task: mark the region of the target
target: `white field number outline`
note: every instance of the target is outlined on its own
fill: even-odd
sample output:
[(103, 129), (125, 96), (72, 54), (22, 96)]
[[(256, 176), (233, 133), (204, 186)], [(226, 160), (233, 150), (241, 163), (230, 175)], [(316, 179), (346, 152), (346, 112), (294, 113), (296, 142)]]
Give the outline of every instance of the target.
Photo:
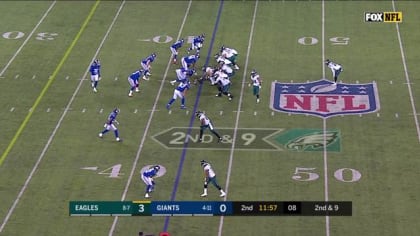
[[(150, 39), (144, 40), (147, 41), (151, 41), (155, 43), (164, 44), (174, 41), (174, 38), (168, 35), (157, 35)], [(11, 40), (19, 39), (23, 38), (25, 35), (25, 33), (20, 31), (10, 31), (2, 34), (3, 39), (13, 39)], [(58, 33), (46, 32), (41, 32), (36, 35), (35, 39), (40, 40), (54, 40), (57, 35), (58, 37)], [(186, 38), (185, 42), (188, 43), (192, 43), (195, 36), (188, 36), (184, 37)]]
[[(334, 172), (334, 177), (339, 181), (348, 183), (352, 182), (356, 182), (360, 180), (362, 176), (362, 175), (358, 170), (350, 168), (340, 168)], [(300, 167), (296, 167), (295, 171), (292, 177), (293, 180), (300, 181), (314, 181), (318, 179), (319, 179), (319, 174), (315, 172), (316, 168)], [(349, 179), (345, 179), (344, 174), (344, 172), (351, 172), (346, 175), (347, 176), (351, 176), (351, 178)]]
[(122, 165), (123, 164), (117, 164), (98, 172), (98, 174), (103, 175), (108, 175), (109, 178), (119, 178), (124, 173), (120, 173), (120, 172)]
[[(335, 37), (328, 38), (331, 43), (331, 45), (348, 45), (350, 40), (350, 38), (348, 37), (337, 36)], [(319, 41), (317, 38), (309, 36), (310, 37), (302, 37), (298, 39), (298, 43), (302, 45), (314, 45), (318, 43)]]
[[(2, 37), (5, 39), (13, 39), (11, 40), (19, 39), (23, 38), (25, 35), (25, 33), (18, 31), (10, 31), (2, 34)], [(44, 32), (39, 32), (41, 33), (37, 33), (35, 39), (40, 40), (54, 40), (57, 35), (58, 37), (58, 33)]]

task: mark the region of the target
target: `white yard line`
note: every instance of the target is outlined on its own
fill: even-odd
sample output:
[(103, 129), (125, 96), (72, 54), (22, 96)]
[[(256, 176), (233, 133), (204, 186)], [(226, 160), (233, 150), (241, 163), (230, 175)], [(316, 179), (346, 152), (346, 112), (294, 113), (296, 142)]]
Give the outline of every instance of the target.
[[(327, 129), (327, 125), (326, 118), (323, 118), (323, 132), (324, 136), (323, 141), (323, 155), (324, 177), (324, 200), (327, 201), (329, 200), (328, 177), (328, 162), (327, 143), (327, 139), (326, 135)], [(325, 67), (324, 63), (325, 59), (325, 4), (324, 0), (322, 2), (322, 16), (321, 20), (322, 24), (322, 38), (321, 42), (322, 46), (322, 59), (321, 63), (323, 78), (325, 78)], [(330, 225), (329, 216), (325, 216), (325, 224), (326, 236), (330, 236)]]
[[(256, 0), (255, 5), (252, 22), (249, 38), (247, 51), (245, 64), (243, 70), (242, 86), (239, 98), (237, 111), (241, 111), (242, 102), (247, 74), (250, 51), (251, 51), (252, 40), (254, 32), (254, 28), (257, 11), (258, 4), (258, 0)], [(231, 150), (230, 151), (229, 162), (226, 180), (225, 186), (226, 196), (224, 197), (224, 201), (226, 201), (229, 190), (229, 185), (232, 168), (234, 152), (235, 150), (235, 144), (239, 122), (239, 120), (241, 112), (237, 112), (235, 123), (235, 126), (233, 134)], [(224, 219), (224, 216), (221, 216), (220, 219), (219, 223), (218, 236), (222, 235)]]
[[(31, 171), (19, 193), (10, 209), (7, 214), (0, 227), (0, 233), (2, 232), (8, 221), (15, 209), (28, 186), (46, 153), (62, 122), (74, 100), (80, 89), (84, 80), (80, 80), (80, 81), (77, 87), (69, 101), (52, 133), (49, 138), (41, 153)], [(107, 31), (93, 57), (91, 61), (93, 61), (97, 56), (113, 26), (125, 2), (123, 1), (119, 9)], [(88, 74), (90, 65), (86, 69), (83, 79)]]
[[(416, 114), (417, 114), (415, 103), (411, 86), (411, 84), (409, 76), (406, 62), (405, 55), (401, 38), (399, 27), (399, 23), (395, 23), (398, 38), (399, 46), (401, 54), (402, 61), (404, 69), (405, 77), (410, 99), (412, 110), (414, 120), (418, 137), (418, 141), (420, 142), (420, 130), (418, 118)], [(393, 0), (392, 1), (393, 12), (394, 11), (396, 11), (395, 5), (395, 1)]]
[[(33, 29), (24, 41), (23, 43), (12, 57), (0, 73), (0, 77), (2, 77), (4, 73), (8, 68), (22, 49), (27, 43), (39, 26), (43, 21), (54, 6), (56, 2), (57, 1), (53, 1), (49, 8), (47, 10), (44, 14), (40, 20)], [(1, 233), (1, 229), (0, 231)]]
[[(147, 123), (141, 140), (137, 151), (135, 159), (133, 163), (132, 168), (125, 187), (121, 198), (121, 202), (125, 200), (130, 185), (134, 176), (138, 161), (140, 157), (140, 153), (142, 152), (145, 140), (146, 140), (148, 132), (152, 122), (154, 114), (157, 109), (156, 109), (164, 84), (165, 86), (165, 81), (172, 62), (172, 55), (169, 59), (163, 78), (161, 84), (154, 102), (154, 104)], [(178, 34), (176, 41), (180, 38), (188, 15), (189, 13), (192, 2), (192, 0), (190, 0), (187, 8), (181, 25)], [(111, 236), (113, 235), (119, 216), (115, 216), (113, 222), (108, 235)]]

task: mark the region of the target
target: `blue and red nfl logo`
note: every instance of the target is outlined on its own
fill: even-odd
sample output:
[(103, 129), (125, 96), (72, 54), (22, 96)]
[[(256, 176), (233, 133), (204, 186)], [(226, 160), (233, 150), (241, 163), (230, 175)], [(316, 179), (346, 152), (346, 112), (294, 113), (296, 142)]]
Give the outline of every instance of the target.
[(305, 83), (287, 83), (273, 82), (271, 89), (271, 100), (270, 105), (271, 109), (280, 112), (302, 114), (307, 114), (325, 118), (340, 115), (350, 115), (376, 112), (380, 109), (379, 98), (376, 84), (375, 82), (364, 84), (335, 84), (327, 80), (324, 79), (313, 82)]

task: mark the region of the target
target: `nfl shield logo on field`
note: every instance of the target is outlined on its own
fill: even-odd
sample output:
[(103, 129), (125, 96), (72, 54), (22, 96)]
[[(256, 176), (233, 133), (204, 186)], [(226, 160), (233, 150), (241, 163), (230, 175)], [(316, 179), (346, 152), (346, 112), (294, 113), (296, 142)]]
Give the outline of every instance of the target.
[(284, 83), (272, 82), (270, 107), (274, 110), (280, 112), (290, 113), (307, 114), (325, 118), (340, 115), (350, 115), (377, 112), (380, 108), (377, 87), (375, 82), (364, 84), (335, 84), (327, 80), (324, 79), (313, 82), (307, 83)]

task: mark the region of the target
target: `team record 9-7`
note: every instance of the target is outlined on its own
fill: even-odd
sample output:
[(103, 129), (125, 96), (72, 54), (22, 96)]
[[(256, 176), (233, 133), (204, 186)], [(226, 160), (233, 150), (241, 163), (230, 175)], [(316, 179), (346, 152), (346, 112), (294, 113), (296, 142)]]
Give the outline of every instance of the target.
[(223, 216), (317, 216), (352, 216), (352, 201), (284, 201), (71, 201), (69, 204), (69, 212), (70, 216)]

